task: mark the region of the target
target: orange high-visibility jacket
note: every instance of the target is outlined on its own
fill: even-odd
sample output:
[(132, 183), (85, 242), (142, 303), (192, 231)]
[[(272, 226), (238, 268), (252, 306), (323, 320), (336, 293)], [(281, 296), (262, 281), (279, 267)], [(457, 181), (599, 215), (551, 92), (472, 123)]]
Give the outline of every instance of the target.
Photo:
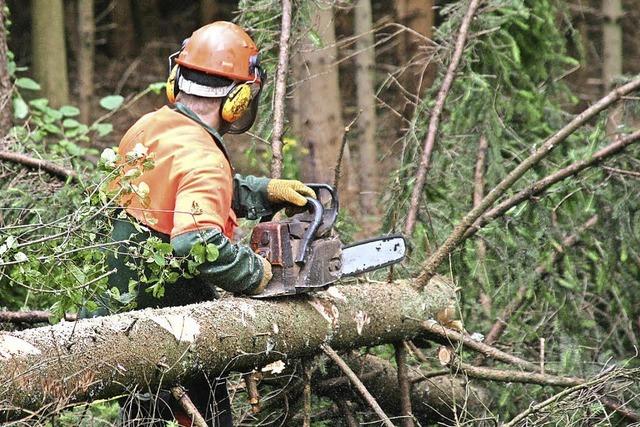
[(232, 208), (233, 188), (233, 178), (231, 166), (222, 148), (218, 146), (212, 136), (203, 126), (184, 114), (168, 107), (164, 107), (159, 110), (145, 115), (126, 132), (119, 145), (119, 153), (123, 157), (134, 149), (137, 144), (141, 144), (148, 149), (149, 154), (153, 153), (155, 166), (147, 171), (133, 183), (145, 182), (150, 189), (148, 206), (143, 206), (141, 199), (130, 195), (122, 198), (121, 202), (129, 214), (150, 228), (164, 234), (174, 237), (185, 232), (217, 228), (230, 238), (237, 223), (235, 214)]

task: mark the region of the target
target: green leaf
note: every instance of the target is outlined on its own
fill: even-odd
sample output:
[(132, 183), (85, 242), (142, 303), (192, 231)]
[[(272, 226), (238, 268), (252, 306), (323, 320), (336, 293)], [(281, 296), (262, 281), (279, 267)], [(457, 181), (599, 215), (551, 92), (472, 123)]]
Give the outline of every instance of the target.
[(97, 123), (92, 126), (92, 129), (96, 131), (100, 137), (106, 136), (107, 135), (112, 132), (113, 128), (113, 125), (109, 123)]
[(38, 83), (31, 79), (26, 77), (22, 77), (17, 79), (16, 80), (16, 86), (17, 86), (23, 89), (30, 90), (40, 90), (41, 87)]
[(114, 110), (118, 108), (123, 104), (124, 100), (123, 96), (117, 95), (110, 95), (101, 99), (99, 103), (101, 107), (105, 109), (110, 111)]
[(161, 92), (164, 91), (166, 86), (166, 82), (157, 82), (149, 84), (148, 89), (154, 93), (157, 94), (163, 93)]
[(25, 101), (21, 98), (16, 96), (13, 100), (13, 109), (14, 117), (17, 119), (21, 120), (27, 117), (29, 110), (28, 106)]
[(319, 48), (323, 47), (323, 43), (321, 38), (319, 34), (313, 30), (308, 31), (308, 36), (313, 45), (317, 48)]
[(80, 114), (80, 110), (76, 107), (75, 106), (65, 105), (66, 106), (62, 106), (59, 110), (62, 115), (66, 117), (74, 117), (79, 115)]
[(65, 119), (62, 124), (63, 124), (63, 127), (68, 128), (76, 128), (81, 125), (80, 124), (77, 120), (73, 119)]
[(48, 99), (44, 98), (40, 98), (29, 101), (29, 105), (41, 111), (44, 111), (47, 107), (49, 102)]
[(211, 243), (208, 243), (206, 247), (206, 257), (207, 261), (211, 262), (215, 261), (218, 257), (219, 253), (217, 246)]
[(157, 265), (162, 267), (166, 265), (166, 260), (163, 254), (159, 253), (154, 253), (153, 255), (153, 259), (154, 261)]

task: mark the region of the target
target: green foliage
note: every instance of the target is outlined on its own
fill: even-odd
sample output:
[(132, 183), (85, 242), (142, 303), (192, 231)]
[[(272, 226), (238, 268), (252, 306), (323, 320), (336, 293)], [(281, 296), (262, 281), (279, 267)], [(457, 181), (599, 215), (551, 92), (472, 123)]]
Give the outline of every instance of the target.
[[(495, 220), (462, 246), (441, 267), (441, 274), (451, 274), (461, 283), (461, 314), (467, 331), (486, 331), (523, 286), (527, 296), (524, 306), (510, 321), (503, 340), (522, 350), (525, 358), (536, 360), (540, 337), (546, 338), (547, 365), (561, 372), (588, 377), (594, 375), (610, 357), (617, 362), (627, 361), (637, 339), (633, 324), (640, 311), (637, 289), (627, 285), (640, 275), (639, 264), (627, 261), (638, 255), (640, 204), (632, 189), (635, 183), (620, 175), (610, 176), (597, 168), (553, 186), (545, 195), (512, 208), (502, 219)], [(459, 218), (471, 209), (475, 161), (480, 134), (490, 141), (485, 177), (485, 195), (542, 141), (565, 124), (575, 109), (576, 99), (562, 79), (580, 60), (568, 55), (565, 45), (572, 32), (563, 15), (562, 4), (553, 0), (533, 1), (492, 0), (484, 4), (471, 26), (471, 37), (456, 78), (447, 99), (416, 228), (412, 237), (411, 262), (406, 274), (415, 275), (425, 257), (447, 237)], [(439, 67), (438, 78), (419, 106), (404, 140), (404, 161), (391, 180), (386, 198), (385, 228), (399, 230), (407, 207), (431, 109), (447, 67)], [(505, 197), (566, 165), (588, 157), (609, 142), (605, 130), (605, 114), (578, 131), (526, 175)], [(506, 388), (501, 384), (488, 386), (494, 392), (497, 411), (508, 418), (532, 400), (539, 400), (546, 390), (522, 386)], [(437, 30), (438, 55), (447, 62), (467, 2), (452, 2), (440, 11), (447, 18)], [(579, 243), (571, 248), (562, 248), (562, 240), (573, 234), (592, 216), (598, 213), (598, 224), (579, 234)], [(631, 169), (640, 151), (633, 145), (626, 154), (611, 161), (621, 168)], [(623, 112), (627, 119), (637, 117), (637, 102), (626, 101)], [(478, 250), (477, 240), (482, 240), (487, 251), (483, 258)], [(488, 301), (482, 309), (477, 302)]]

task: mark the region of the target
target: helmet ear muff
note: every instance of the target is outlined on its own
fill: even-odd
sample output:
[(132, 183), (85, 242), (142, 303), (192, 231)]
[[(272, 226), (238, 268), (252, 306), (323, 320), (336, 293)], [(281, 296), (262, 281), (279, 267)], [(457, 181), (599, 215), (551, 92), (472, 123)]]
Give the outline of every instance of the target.
[(226, 122), (232, 123), (240, 119), (250, 108), (251, 102), (253, 97), (251, 87), (249, 84), (244, 83), (238, 85), (232, 89), (226, 97), (222, 105), (221, 116)]
[(173, 67), (170, 73), (165, 86), (166, 94), (169, 103), (174, 104), (179, 90), (178, 84), (180, 67), (176, 63)]

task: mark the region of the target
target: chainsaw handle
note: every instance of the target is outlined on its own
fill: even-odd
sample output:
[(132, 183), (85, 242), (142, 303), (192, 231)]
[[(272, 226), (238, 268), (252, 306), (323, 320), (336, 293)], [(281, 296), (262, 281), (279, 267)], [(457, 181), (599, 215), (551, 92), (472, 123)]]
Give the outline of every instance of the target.
[(305, 183), (305, 185), (314, 190), (318, 199), (321, 200), (321, 190), (327, 192), (330, 196), (330, 202), (328, 207), (321, 206), (323, 211), (321, 224), (316, 234), (320, 236), (326, 234), (334, 225), (338, 216), (339, 206), (339, 200), (336, 188), (331, 185), (323, 183)]
[(318, 229), (322, 223), (323, 218), (324, 208), (320, 201), (311, 197), (307, 197), (307, 205), (314, 217), (311, 223), (305, 232), (301, 240), (299, 252), (294, 261), (300, 264), (305, 264), (309, 245), (315, 236)]

